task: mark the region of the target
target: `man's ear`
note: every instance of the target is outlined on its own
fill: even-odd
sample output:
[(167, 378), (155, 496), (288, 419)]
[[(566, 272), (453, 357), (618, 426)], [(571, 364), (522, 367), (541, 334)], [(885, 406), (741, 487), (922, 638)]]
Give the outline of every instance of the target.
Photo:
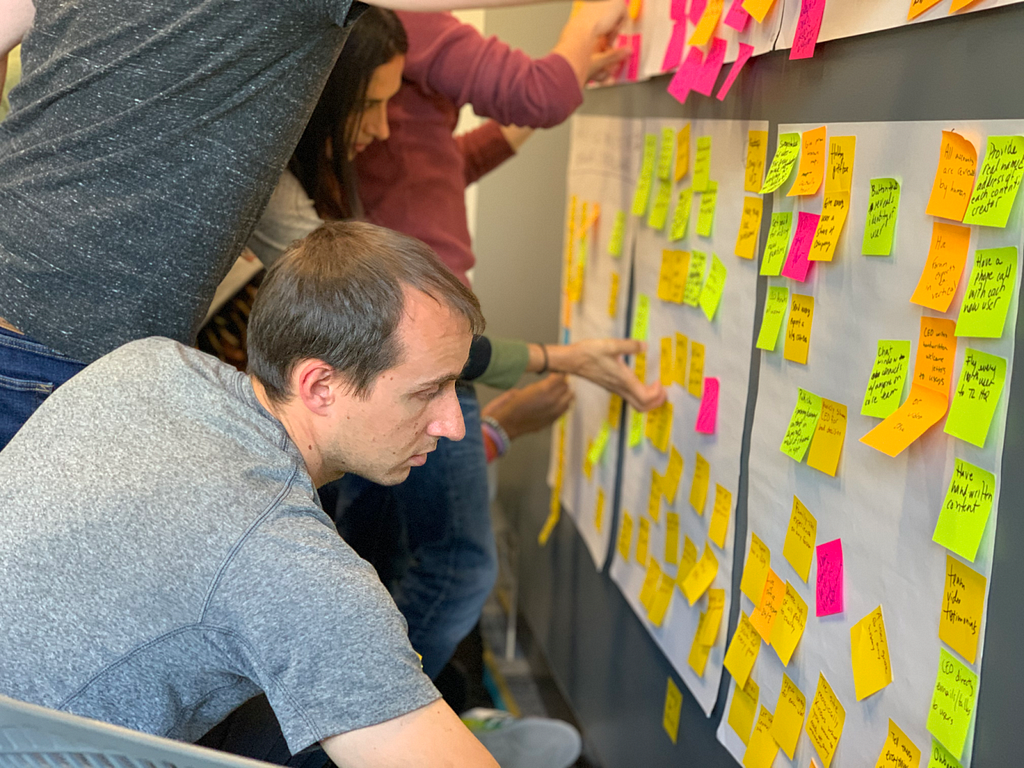
[(333, 367), (319, 359), (306, 359), (297, 364), (292, 373), (292, 391), (309, 411), (317, 415), (326, 415), (331, 408), (342, 394), (342, 382)]

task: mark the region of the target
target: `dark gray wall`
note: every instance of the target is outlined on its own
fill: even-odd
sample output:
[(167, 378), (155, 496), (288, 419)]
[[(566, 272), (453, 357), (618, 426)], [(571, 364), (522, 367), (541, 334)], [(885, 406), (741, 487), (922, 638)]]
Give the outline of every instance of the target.
[[(698, 97), (684, 108), (666, 94), (667, 77), (636, 85), (590, 92), (581, 111), (588, 114), (770, 120), (773, 135), (779, 123), (804, 122), (1024, 118), (1024, 4), (817, 46), (814, 60), (790, 63), (786, 51), (753, 59), (724, 103)], [(547, 435), (520, 440), (504, 461), (499, 496), (521, 535), (521, 608), (584, 729), (589, 751), (605, 768), (688, 764), (727, 768), (736, 764), (714, 738), (725, 695), (709, 720), (685, 692), (678, 745), (672, 745), (660, 726), (666, 681), (672, 670), (606, 573), (597, 573), (570, 521), (560, 523), (546, 549), (537, 548), (536, 535), (547, 512)], [(558, 293), (568, 136), (563, 128), (533, 139), (521, 156), (483, 181), (480, 188), (477, 289), (495, 333), (552, 342), (557, 332)], [(999, 516), (973, 765), (979, 768), (1020, 765), (1018, 741), (1024, 730), (1024, 710), (1016, 694), (1024, 676), (1024, 624), (1020, 591), (1024, 585), (1024, 525), (1020, 511), (1024, 493), (1024, 356), (1016, 351), (1002, 473)], [(557, 36), (557, 25), (565, 16), (564, 5), (487, 12), (485, 29), (535, 54), (544, 53)], [(744, 540), (746, 523), (746, 470), (744, 466), (737, 503), (737, 540)], [(1017, 339), (1024, 339), (1024, 322), (1017, 318)], [(735, 626), (738, 601), (734, 601), (729, 631)], [(756, 356), (750, 402), (756, 397)]]

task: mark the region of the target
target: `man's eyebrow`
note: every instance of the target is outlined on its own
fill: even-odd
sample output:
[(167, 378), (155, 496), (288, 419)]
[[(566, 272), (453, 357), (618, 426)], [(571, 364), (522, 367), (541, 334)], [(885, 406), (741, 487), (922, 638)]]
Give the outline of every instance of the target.
[(431, 380), (417, 384), (415, 388), (419, 390), (429, 389), (434, 387), (438, 387), (450, 382), (460, 379), (461, 371), (460, 372), (443, 375)]

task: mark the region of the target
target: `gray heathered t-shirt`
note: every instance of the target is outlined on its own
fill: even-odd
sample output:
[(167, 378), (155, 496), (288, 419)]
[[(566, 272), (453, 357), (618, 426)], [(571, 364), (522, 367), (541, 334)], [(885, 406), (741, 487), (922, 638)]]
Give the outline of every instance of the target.
[(96, 362), (53, 393), (0, 454), (0, 694), (159, 735), (193, 741), (259, 690), (265, 691), (293, 752), (328, 736), (389, 720), (439, 698), (406, 637), (406, 624), (371, 567), (343, 542), (320, 506), (301, 456), (280, 423), (261, 407), (246, 376), (204, 354), (166, 339), (147, 339), (129, 344)]
[(128, 341), (154, 334), (192, 343), (218, 285), (242, 249), (301, 134), (348, 32), (340, 26), (359, 3), (341, 0), (36, 0), (35, 21), (22, 46), (23, 81), (11, 92), (11, 113), (0, 126), (0, 315), (38, 341), (87, 363)]

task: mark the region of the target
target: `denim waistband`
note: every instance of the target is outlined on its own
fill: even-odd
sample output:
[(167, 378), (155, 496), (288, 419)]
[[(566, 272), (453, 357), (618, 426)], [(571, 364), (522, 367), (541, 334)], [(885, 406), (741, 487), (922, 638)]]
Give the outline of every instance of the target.
[(0, 346), (24, 351), (61, 361), (74, 362), (78, 361), (40, 343), (25, 335), (0, 327)]

